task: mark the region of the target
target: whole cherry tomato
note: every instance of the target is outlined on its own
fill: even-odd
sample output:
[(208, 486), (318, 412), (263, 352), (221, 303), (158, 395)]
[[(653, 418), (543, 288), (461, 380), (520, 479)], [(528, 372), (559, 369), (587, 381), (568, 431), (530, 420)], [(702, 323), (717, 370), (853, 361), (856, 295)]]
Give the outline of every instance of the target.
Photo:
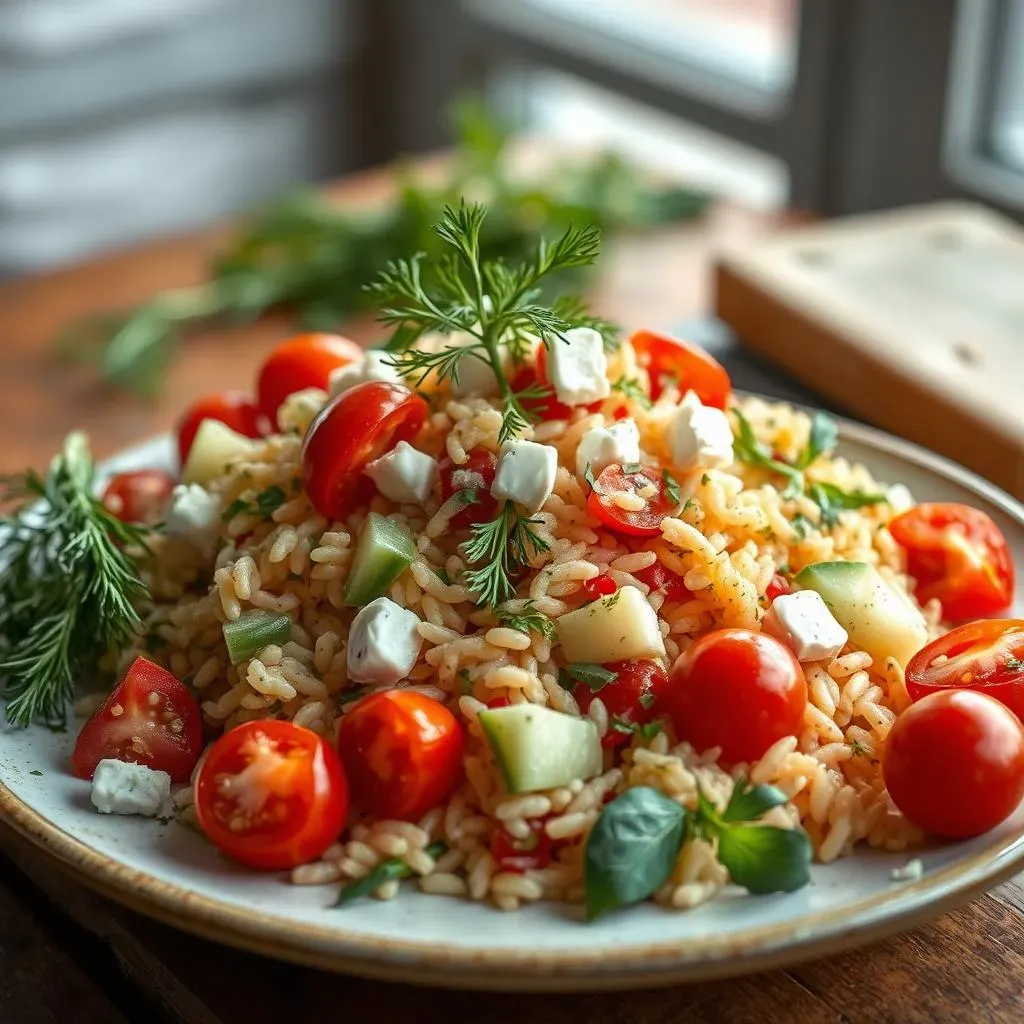
[(163, 470), (148, 469), (120, 473), (114, 476), (106, 486), (102, 499), (103, 506), (113, 515), (124, 522), (154, 524), (160, 522), (163, 518), (176, 483), (175, 477)]
[(180, 466), (184, 466), (201, 423), (207, 419), (217, 420), (245, 437), (256, 438), (277, 424), (263, 423), (257, 405), (245, 394), (235, 391), (227, 391), (201, 397), (193, 403), (179, 421), (176, 430)]
[(1019, 719), (1004, 705), (982, 693), (960, 689), (948, 689), (932, 693), (915, 702), (898, 716), (886, 740), (882, 774), (891, 799), (910, 822), (925, 830), (945, 837), (966, 838), (988, 831), (1013, 813), (1024, 796), (1024, 730)]
[(425, 401), (405, 385), (375, 381), (360, 384), (342, 393), (326, 405), (309, 426), (302, 448), (303, 483), (309, 500), (320, 513), (332, 519), (343, 519), (360, 500), (361, 474), (366, 465), (392, 449), (400, 441), (411, 441), (425, 421), (428, 409)]
[(202, 731), (200, 710), (194, 696), (173, 674), (143, 657), (138, 657), (105, 701), (88, 719), (79, 734), (71, 759), (75, 775), (91, 779), (98, 763), (108, 758), (145, 765), (153, 769), (167, 772), (175, 782), (187, 782), (202, 750)]
[(338, 738), (338, 748), (351, 784), (353, 801), (360, 810), (377, 817), (415, 821), (446, 799), (456, 787), (462, 775), (463, 735), (461, 727), (450, 711), (438, 701), (412, 690), (393, 689), (372, 694), (353, 705), (342, 718)]
[[(644, 537), (658, 536), (662, 521), (677, 510), (678, 505), (668, 497), (662, 477), (653, 469), (644, 467), (626, 472), (623, 466), (613, 463), (602, 471), (588, 498), (588, 511), (606, 527), (619, 534)], [(617, 502), (616, 495), (626, 495), (642, 499), (644, 505), (638, 509), (626, 508)]]
[(348, 786), (342, 766), (328, 742), (314, 732), (286, 721), (266, 720), (247, 722), (225, 733), (207, 751), (195, 782), (195, 805), (198, 822), (213, 845), (232, 858), (248, 866), (270, 870), (285, 870), (317, 858), (338, 838), (346, 822), (349, 806)]
[(667, 383), (675, 383), (682, 395), (691, 390), (696, 393), (702, 404), (724, 409), (731, 394), (731, 382), (727, 371), (709, 354), (697, 346), (673, 337), (648, 331), (638, 331), (631, 336), (630, 342), (636, 354), (638, 363), (649, 373), (651, 397), (656, 400)]
[(629, 739), (628, 726), (650, 723), (655, 714), (655, 705), (665, 692), (669, 678), (659, 663), (646, 659), (633, 659), (605, 664), (602, 667), (616, 674), (616, 678), (596, 690), (586, 683), (579, 682), (574, 686), (573, 694), (582, 712), (586, 714), (595, 697), (600, 697), (613, 724), (602, 739), (602, 747), (614, 747), (627, 743)]
[(720, 746), (722, 760), (728, 763), (757, 761), (776, 740), (800, 733), (807, 703), (807, 685), (802, 669), (793, 654), (771, 635), (730, 627), (706, 634), (680, 655), (671, 670), (668, 683), (659, 708), (671, 717), (678, 737), (689, 742), (698, 752)]
[(318, 388), (327, 392), (332, 371), (364, 359), (363, 349), (349, 338), (327, 333), (307, 333), (292, 337), (274, 349), (264, 362), (258, 376), (257, 389), (259, 409), (274, 429), (277, 425), (277, 411), (290, 394), (309, 388)]
[(922, 603), (936, 597), (941, 603), (945, 617), (957, 621), (996, 614), (1008, 608), (1013, 599), (1014, 583), (1014, 566), (1006, 540), (994, 521), (984, 512), (962, 504), (934, 502), (921, 504), (895, 517), (888, 526), (893, 537), (906, 549), (908, 573), (917, 580), (916, 596)]

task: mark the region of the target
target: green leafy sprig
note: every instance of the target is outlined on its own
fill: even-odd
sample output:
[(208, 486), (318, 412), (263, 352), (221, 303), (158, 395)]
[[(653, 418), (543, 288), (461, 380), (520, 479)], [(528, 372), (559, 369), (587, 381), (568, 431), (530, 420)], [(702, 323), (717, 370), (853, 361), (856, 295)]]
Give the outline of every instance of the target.
[[(367, 897), (389, 881), (407, 879), (414, 872), (402, 858), (391, 858), (381, 862), (362, 878), (345, 885), (341, 890), (333, 907), (342, 907), (360, 898)], [(425, 847), (425, 852), (435, 860), (447, 850), (445, 842), (438, 841)]]

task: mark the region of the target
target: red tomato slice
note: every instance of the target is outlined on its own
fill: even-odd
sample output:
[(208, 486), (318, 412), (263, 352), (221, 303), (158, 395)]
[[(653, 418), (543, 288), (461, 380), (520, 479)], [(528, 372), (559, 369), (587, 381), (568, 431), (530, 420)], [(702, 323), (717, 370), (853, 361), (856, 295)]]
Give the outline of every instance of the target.
[(936, 691), (911, 705), (896, 720), (888, 736), (883, 761), (883, 776), (890, 798), (911, 823), (927, 831), (954, 839), (982, 835), (1012, 814), (1024, 796), (1024, 728), (1014, 714), (1002, 704), (981, 693), (956, 689)]
[(916, 701), (937, 690), (962, 689), (985, 693), (1004, 704), (1024, 720), (1024, 619), (994, 619), (974, 622), (957, 627), (919, 651), (909, 662), (906, 672), (906, 685), (911, 698)]
[[(602, 471), (588, 499), (588, 511), (604, 525), (619, 534), (646, 537), (659, 535), (661, 521), (678, 509), (678, 505), (668, 499), (661, 476), (654, 470), (646, 467), (627, 473), (620, 464), (611, 464)], [(644, 508), (636, 510), (627, 510), (616, 503), (615, 496), (619, 494), (636, 495), (653, 487), (655, 492), (650, 496), (640, 495), (644, 500)]]
[(195, 782), (195, 803), (198, 822), (212, 844), (228, 856), (248, 866), (270, 870), (285, 870), (317, 858), (338, 838), (346, 822), (349, 807), (348, 786), (342, 766), (329, 743), (315, 733), (285, 721), (266, 720), (245, 723), (224, 734), (208, 749)]
[(469, 452), (467, 462), (459, 466), (446, 457), (439, 464), (442, 501), (446, 501), (459, 491), (470, 490), (475, 493), (475, 500), (449, 518), (449, 524), (454, 528), (467, 528), (478, 522), (490, 521), (496, 516), (498, 501), (489, 494), (497, 471), (497, 457), (491, 450), (478, 446)]
[(663, 592), (667, 600), (677, 602), (689, 600), (694, 594), (686, 587), (683, 577), (669, 569), (659, 560), (647, 568), (635, 571), (633, 576), (650, 587), (651, 592)]
[(689, 742), (699, 752), (720, 746), (725, 763), (749, 762), (759, 759), (772, 744), (784, 737), (800, 733), (807, 702), (807, 687), (803, 671), (792, 653), (771, 635), (735, 628), (716, 630), (700, 638), (675, 661), (660, 708), (671, 717), (678, 737)]
[(545, 868), (552, 862), (552, 843), (541, 822), (532, 822), (530, 836), (521, 840), (513, 837), (503, 828), (498, 827), (493, 831), (490, 846), (491, 851), (500, 871), (509, 871), (517, 873)]
[(1014, 567), (1007, 543), (995, 522), (985, 513), (961, 503), (923, 503), (894, 518), (888, 526), (893, 536), (906, 550), (908, 573), (918, 581), (916, 595), (922, 603), (936, 597), (941, 603), (945, 617), (958, 621), (996, 614), (1008, 608), (1013, 599)]
[(120, 473), (114, 476), (106, 486), (102, 499), (103, 506), (113, 515), (124, 522), (154, 524), (163, 520), (176, 480), (172, 475), (162, 470), (151, 469)]
[(709, 354), (697, 346), (673, 337), (648, 331), (638, 331), (633, 334), (630, 340), (639, 364), (649, 373), (651, 397), (656, 400), (668, 382), (677, 383), (681, 395), (692, 389), (703, 404), (724, 409), (731, 394), (731, 382), (727, 371)]
[(601, 597), (609, 596), (615, 593), (618, 588), (614, 580), (605, 573), (596, 577), (583, 581), (581, 588), (583, 592), (589, 600), (595, 600)]
[(446, 799), (456, 787), (462, 776), (463, 732), (454, 716), (443, 704), (415, 691), (394, 689), (372, 694), (355, 704), (343, 715), (338, 736), (338, 749), (351, 783), (353, 800), (359, 809), (376, 817), (415, 821)]
[(303, 481), (307, 495), (317, 511), (331, 519), (342, 519), (359, 503), (362, 492), (359, 487), (361, 473), (367, 464), (389, 451), (401, 440), (411, 441), (426, 419), (428, 408), (425, 401), (404, 385), (386, 382), (366, 382), (341, 393), (317, 415), (306, 434), (302, 451)]
[(309, 388), (329, 389), (329, 378), (333, 371), (364, 358), (362, 348), (350, 339), (338, 335), (323, 333), (308, 333), (292, 337), (277, 347), (265, 360), (259, 372), (257, 387), (259, 409), (275, 430), (277, 425), (276, 412), (290, 394)]
[(153, 769), (167, 772), (175, 782), (187, 782), (202, 750), (202, 729), (199, 706), (189, 690), (170, 672), (142, 657), (138, 657), (102, 705), (90, 716), (78, 736), (71, 759), (74, 773), (81, 778), (91, 779), (99, 761), (108, 758), (145, 765)]
[(792, 589), (791, 585), (786, 577), (778, 573), (774, 573), (766, 589), (766, 597), (769, 602), (774, 601), (777, 597), (785, 595), (790, 593)]
[[(655, 714), (654, 707), (668, 685), (668, 677), (664, 669), (656, 662), (645, 659), (635, 659), (606, 664), (602, 667), (617, 673), (617, 678), (595, 692), (588, 684), (580, 682), (574, 687), (573, 694), (583, 714), (586, 714), (595, 697), (600, 697), (608, 712), (610, 720), (616, 718), (629, 725), (641, 725), (650, 722)], [(602, 746), (609, 748), (628, 743), (630, 738), (627, 732), (610, 727), (602, 740)]]
[(193, 403), (179, 421), (176, 430), (180, 466), (184, 466), (201, 423), (206, 419), (218, 420), (242, 436), (257, 438), (277, 424), (262, 423), (257, 405), (246, 395), (237, 391), (228, 391), (201, 397)]

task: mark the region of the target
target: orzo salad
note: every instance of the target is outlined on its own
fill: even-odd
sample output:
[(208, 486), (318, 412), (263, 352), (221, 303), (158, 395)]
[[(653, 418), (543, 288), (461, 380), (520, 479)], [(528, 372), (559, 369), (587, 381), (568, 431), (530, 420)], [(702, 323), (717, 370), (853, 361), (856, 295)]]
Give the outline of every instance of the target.
[(262, 364), (254, 394), (222, 393), (198, 401), (179, 422), (180, 474), (154, 469), (116, 475), (97, 499), (85, 439), (73, 434), (44, 477), (28, 474), (12, 488), (36, 503), (1, 527), (0, 672), (12, 722), (59, 721), (76, 685), (100, 673), (121, 680), (108, 692), (76, 703), (86, 715), (70, 762), (100, 812), (164, 815), (196, 828), (230, 859), (341, 893), (336, 902), (395, 895), (403, 878), (427, 893), (487, 901), (506, 911), (540, 899), (583, 904), (589, 918), (648, 899), (677, 910), (697, 906), (733, 885), (757, 895), (805, 886), (812, 860), (832, 862), (859, 844), (910, 851), (925, 835), (976, 836), (1007, 818), (1024, 792), (1024, 621), (1004, 618), (1013, 601), (1014, 569), (1000, 529), (985, 513), (956, 503), (917, 503), (898, 481), (881, 482), (835, 453), (838, 429), (829, 417), (733, 393), (727, 371), (698, 347), (650, 330), (621, 335), (572, 298), (547, 299), (547, 278), (596, 258), (597, 232), (573, 229), (519, 266), (480, 262), (481, 207), (447, 210), (437, 232), (451, 249), (448, 260), (397, 262), (372, 286), (389, 339), (368, 351), (339, 336), (306, 333), (286, 341)]

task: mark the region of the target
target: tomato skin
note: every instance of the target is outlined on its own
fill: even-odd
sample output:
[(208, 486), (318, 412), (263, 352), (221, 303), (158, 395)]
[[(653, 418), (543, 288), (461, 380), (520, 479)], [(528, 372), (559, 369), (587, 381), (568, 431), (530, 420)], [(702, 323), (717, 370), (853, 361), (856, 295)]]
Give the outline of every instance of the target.
[[(521, 400), (522, 407), (538, 419), (542, 421), (571, 419), (575, 407), (558, 401), (548, 375), (548, 353), (546, 344), (539, 344), (534, 354), (534, 366), (524, 363), (513, 376), (511, 383), (512, 391), (519, 392), (536, 387), (546, 388), (550, 393), (539, 397), (527, 397)], [(598, 410), (603, 402), (599, 400), (581, 407), (592, 412)]]
[[(596, 693), (585, 683), (577, 683), (572, 692), (584, 716), (595, 697), (600, 697), (608, 712), (609, 720), (616, 717), (629, 724), (643, 725), (651, 721), (655, 714), (654, 708), (668, 687), (668, 676), (659, 663), (647, 659), (633, 659), (606, 664), (604, 667), (617, 673), (618, 677), (612, 682), (601, 687)], [(629, 734), (609, 728), (602, 740), (602, 747), (611, 748), (629, 743)]]
[(258, 375), (257, 388), (259, 410), (275, 429), (277, 411), (290, 394), (309, 388), (329, 389), (329, 379), (332, 371), (364, 359), (362, 347), (347, 338), (330, 333), (307, 333), (294, 336), (275, 348), (264, 362)]
[(1013, 599), (1015, 573), (1011, 555), (1005, 539), (995, 522), (985, 513), (962, 504), (935, 502), (921, 504), (894, 518), (888, 526), (896, 541), (906, 549), (908, 573), (917, 580), (916, 596), (923, 603), (934, 598), (940, 600), (945, 618), (960, 621), (996, 614), (1008, 608)]
[(786, 577), (778, 573), (774, 573), (767, 587), (765, 596), (769, 602), (773, 601), (778, 597), (791, 593), (792, 588)]
[(187, 688), (170, 672), (145, 658), (138, 657), (105, 701), (88, 719), (79, 734), (71, 759), (74, 772), (80, 778), (91, 779), (99, 761), (108, 758), (146, 765), (153, 769), (167, 772), (175, 782), (188, 782), (202, 750), (202, 725), (199, 706)]
[[(613, 464), (606, 467), (597, 478), (596, 485), (587, 498), (588, 511), (606, 527), (614, 532), (628, 536), (651, 537), (660, 535), (661, 522), (679, 507), (668, 499), (661, 476), (654, 469), (646, 467), (634, 473), (626, 474), (620, 464)], [(635, 495), (640, 488), (653, 484), (657, 492), (646, 500), (645, 508), (637, 511), (626, 511), (615, 504), (612, 496), (616, 493), (625, 491)]]
[(887, 739), (883, 761), (883, 776), (891, 799), (912, 824), (942, 837), (965, 838), (983, 834), (1013, 813), (1024, 796), (1024, 730), (1019, 719), (1002, 704), (984, 694), (968, 690), (953, 689), (934, 692), (911, 705), (895, 721)]
[(669, 569), (659, 560), (646, 568), (633, 572), (633, 576), (650, 587), (651, 592), (663, 592), (667, 600), (675, 602), (680, 602), (688, 600), (694, 595), (686, 586), (683, 577)]
[(107, 484), (102, 497), (103, 506), (113, 515), (124, 522), (155, 524), (162, 520), (177, 480), (170, 474), (158, 468), (117, 473)]
[(532, 822), (530, 836), (524, 840), (513, 838), (504, 828), (496, 827), (492, 832), (490, 849), (500, 871), (523, 873), (528, 870), (538, 870), (546, 867), (552, 862), (552, 842), (541, 822)]
[(338, 749), (350, 781), (354, 803), (363, 811), (377, 817), (415, 821), (446, 799), (460, 781), (463, 768), (463, 732), (454, 716), (443, 704), (415, 691), (394, 689), (372, 694), (354, 704), (342, 718), (338, 739)]
[(605, 573), (596, 577), (583, 581), (581, 588), (583, 592), (589, 600), (595, 600), (601, 597), (609, 596), (615, 593), (618, 588), (614, 580)]
[(341, 835), (349, 810), (348, 786), (341, 764), (329, 743), (312, 731), (284, 721), (268, 720), (243, 723), (223, 735), (208, 749), (195, 781), (195, 805), (198, 822), (209, 840), (223, 853), (247, 866), (268, 870), (285, 870), (317, 858)]
[(401, 440), (410, 441), (418, 432), (427, 417), (427, 403), (407, 387), (396, 383), (374, 381), (360, 384), (343, 392), (325, 406), (309, 427), (302, 448), (303, 482), (307, 495), (317, 511), (331, 519), (343, 519), (366, 493), (359, 487), (362, 471), (368, 463), (389, 451)]
[(670, 672), (668, 685), (661, 702), (661, 709), (671, 717), (678, 737), (689, 742), (699, 753), (717, 746), (722, 750), (721, 759), (727, 763), (750, 762), (760, 758), (776, 740), (800, 733), (807, 703), (807, 685), (801, 668), (791, 651), (770, 635), (737, 628), (726, 628), (704, 635), (678, 657)]
[(184, 466), (201, 423), (207, 419), (217, 420), (241, 435), (252, 438), (258, 437), (277, 424), (265, 424), (262, 420), (256, 403), (243, 393), (236, 391), (227, 391), (201, 397), (192, 404), (176, 425), (176, 435), (180, 466)]
[(449, 458), (442, 459), (438, 466), (442, 501), (446, 501), (459, 490), (472, 489), (476, 491), (476, 501), (464, 507), (448, 519), (452, 528), (468, 528), (475, 523), (492, 520), (497, 512), (498, 502), (490, 493), (497, 469), (497, 457), (491, 450), (481, 447), (474, 447), (468, 454), (467, 462), (458, 466)]
[(692, 389), (703, 404), (724, 410), (731, 395), (731, 381), (727, 372), (712, 356), (697, 346), (670, 336), (643, 330), (634, 333), (630, 339), (639, 364), (646, 369), (650, 377), (650, 391), (652, 399), (657, 400), (664, 388), (663, 376), (676, 378), (681, 395)]
[[(911, 659), (906, 669), (906, 685), (911, 698), (916, 701), (937, 690), (958, 689), (980, 692), (1000, 701), (1024, 721), (1024, 619), (993, 619), (968, 623), (955, 628), (926, 646)], [(937, 665), (932, 663), (941, 658), (948, 659)]]

